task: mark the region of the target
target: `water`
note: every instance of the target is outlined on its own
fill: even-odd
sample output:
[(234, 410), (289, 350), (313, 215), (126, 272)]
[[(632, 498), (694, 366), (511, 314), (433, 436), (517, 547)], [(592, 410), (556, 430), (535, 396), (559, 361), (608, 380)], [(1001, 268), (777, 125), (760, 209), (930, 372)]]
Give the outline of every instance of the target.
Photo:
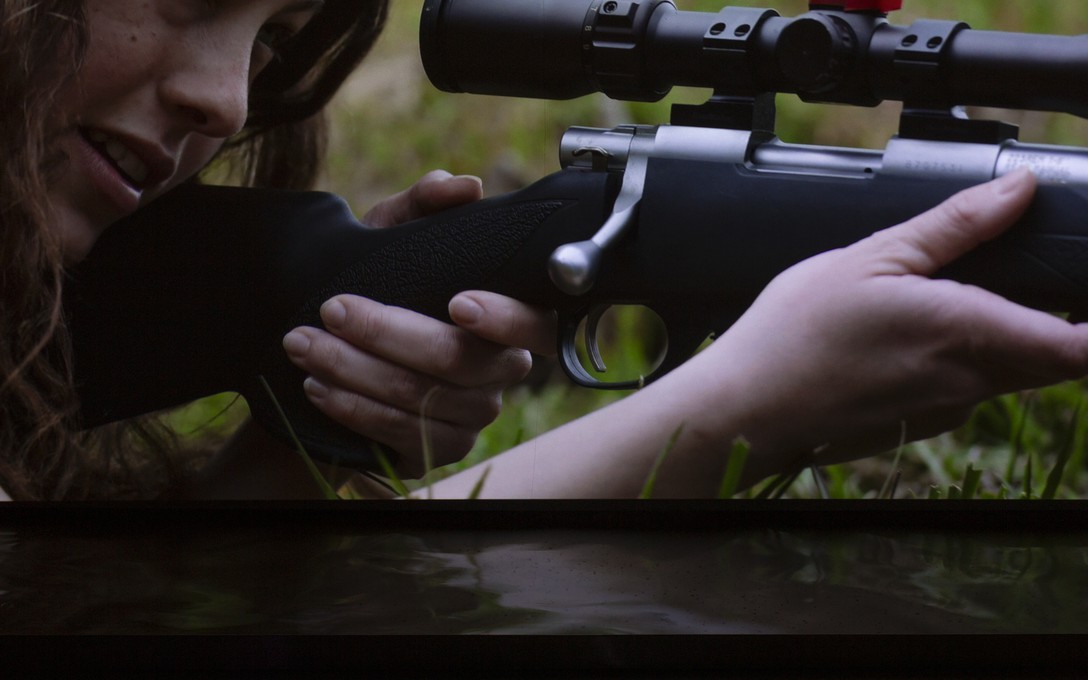
[[(924, 516), (912, 526), (912, 513), (893, 513), (897, 521), (875, 521), (858, 513), (824, 520), (795, 511), (763, 520), (732, 505), (726, 514), (648, 513), (643, 503), (634, 514), (582, 516), (579, 512), (501, 513), (501, 522), (480, 512), (441, 514), (402, 503), (329, 510), (297, 506), (253, 507), (211, 506), (154, 511), (144, 507), (0, 512), (0, 632), (40, 634), (452, 635), (463, 634), (534, 635), (638, 634), (643, 635), (1088, 633), (1088, 535), (1081, 512), (1052, 515), (1062, 531), (1022, 525), (1004, 529), (1000, 519), (957, 530), (957, 515)], [(778, 504), (809, 512), (803, 501)]]

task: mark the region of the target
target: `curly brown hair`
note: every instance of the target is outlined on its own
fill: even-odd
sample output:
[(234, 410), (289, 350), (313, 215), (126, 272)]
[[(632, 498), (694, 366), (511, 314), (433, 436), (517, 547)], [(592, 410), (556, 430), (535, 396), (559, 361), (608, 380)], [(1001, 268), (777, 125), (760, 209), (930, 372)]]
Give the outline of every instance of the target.
[[(50, 119), (41, 113), (52, 110), (59, 93), (81, 66), (88, 39), (82, 1), (78, 0), (4, 0), (0, 7), (0, 107), (0, 322), (4, 339), (0, 346), (0, 487), (17, 500), (54, 500), (155, 495), (176, 477), (162, 455), (155, 483), (135, 471), (129, 451), (140, 441), (158, 440), (145, 423), (106, 428), (89, 435), (79, 428), (79, 406), (72, 380), (69, 341), (63, 314), (64, 257), (57, 230), (50, 228), (47, 195), (50, 168), (60, 161), (50, 156)], [(313, 185), (324, 153), (325, 127), (321, 110), (370, 49), (384, 25), (389, 0), (327, 0), (321, 10), (255, 81), (250, 96), (250, 115), (245, 129), (221, 152), (237, 162), (244, 185), (305, 190)]]

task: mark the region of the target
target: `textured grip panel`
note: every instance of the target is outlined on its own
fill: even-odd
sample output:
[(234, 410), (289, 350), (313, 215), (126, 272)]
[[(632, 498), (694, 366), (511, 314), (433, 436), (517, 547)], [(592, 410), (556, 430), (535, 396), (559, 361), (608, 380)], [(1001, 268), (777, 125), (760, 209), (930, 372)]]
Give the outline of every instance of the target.
[[(447, 220), (433, 221), (371, 234), (395, 234), (403, 229), (403, 235), (355, 258), (352, 264), (311, 294), (299, 313), (284, 324), (283, 332), (299, 325), (321, 326), (319, 307), (332, 296), (348, 293), (407, 308), (448, 322), (447, 303), (456, 294), (465, 290), (489, 287), (496, 272), (512, 257), (536, 229), (564, 204), (560, 200), (514, 203), (471, 212)], [(375, 467), (374, 444), (359, 434), (333, 423), (310, 403), (301, 387), (305, 375), (290, 363), (278, 342), (266, 350), (258, 371), (268, 382), (277, 401), (290, 416), (291, 426), (309, 453), (318, 458), (356, 467)], [(286, 440), (287, 432), (263, 386), (251, 385), (244, 390), (255, 417), (269, 430)], [(390, 460), (396, 455), (390, 451), (381, 449)]]
[[(1025, 251), (1045, 265), (1052, 268), (1061, 275), (1069, 279), (1079, 291), (1088, 291), (1088, 238), (1083, 236), (1047, 235), (1030, 235), (1024, 238)], [(1079, 299), (1081, 306), (1085, 304), (1084, 299)]]
[(1042, 185), (1037, 188), (1035, 200), (1016, 226), (1007, 233), (973, 251), (943, 270), (939, 275), (983, 287), (1019, 303), (1054, 312), (1069, 312), (1082, 317), (1088, 311), (1088, 189), (1077, 186)]
[(564, 204), (560, 201), (539, 201), (497, 206), (486, 210), (469, 213), (448, 221), (432, 222), (362, 257), (313, 294), (291, 325), (319, 323), (317, 311), (326, 299), (342, 293), (358, 294), (388, 304), (412, 309), (443, 320), (448, 320), (447, 306), (451, 297), (462, 290), (489, 285), (494, 274), (522, 245), (535, 230)]

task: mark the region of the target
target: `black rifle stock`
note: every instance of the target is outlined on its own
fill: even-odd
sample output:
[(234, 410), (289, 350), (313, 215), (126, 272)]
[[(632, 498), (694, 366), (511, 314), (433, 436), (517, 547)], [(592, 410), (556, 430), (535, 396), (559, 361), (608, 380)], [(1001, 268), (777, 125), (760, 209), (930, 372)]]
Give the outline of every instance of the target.
[[(809, 256), (846, 245), (934, 206), (957, 191), (1028, 165), (1043, 181), (1030, 211), (1011, 232), (958, 261), (941, 275), (981, 286), (1028, 305), (1052, 311), (1088, 314), (1088, 152), (1077, 148), (1019, 144), (999, 128), (973, 126), (952, 116), (935, 116), (934, 138), (918, 135), (894, 139), (883, 152), (783, 144), (758, 125), (623, 127), (608, 131), (573, 128), (563, 140), (563, 169), (522, 190), (381, 231), (360, 226), (341, 199), (325, 194), (185, 185), (108, 230), (85, 263), (73, 271), (66, 298), (75, 346), (76, 376), (87, 426), (133, 416), (225, 390), (242, 392), (260, 424), (287, 440), (284, 424), (259, 380), (264, 377), (304, 445), (315, 457), (358, 467), (375, 467), (374, 446), (365, 437), (333, 423), (310, 404), (302, 390), (303, 377), (281, 350), (282, 335), (299, 324), (319, 325), (318, 308), (331, 295), (349, 292), (446, 320), (448, 299), (464, 289), (487, 289), (558, 310), (560, 361), (575, 383), (601, 387), (635, 387), (634, 383), (605, 384), (577, 358), (578, 324), (611, 304), (639, 304), (654, 310), (667, 326), (668, 351), (652, 379), (684, 362), (709, 335), (724, 332), (776, 274)], [(742, 112), (750, 123), (774, 117), (765, 96), (718, 98), (695, 116), (703, 123)], [(444, 3), (427, 1), (425, 13)]]

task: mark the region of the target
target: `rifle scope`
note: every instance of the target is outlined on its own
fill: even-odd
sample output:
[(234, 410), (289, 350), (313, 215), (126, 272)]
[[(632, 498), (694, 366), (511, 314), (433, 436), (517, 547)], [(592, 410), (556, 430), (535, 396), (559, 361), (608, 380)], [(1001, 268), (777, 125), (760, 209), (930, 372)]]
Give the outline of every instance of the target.
[(550, 99), (569, 99), (600, 91), (617, 100), (657, 101), (678, 85), (713, 89), (717, 95), (746, 97), (769, 92), (795, 93), (807, 101), (873, 106), (884, 100), (899, 100), (915, 107), (938, 108), (967, 105), (1063, 112), (1088, 118), (1088, 36), (1062, 36), (971, 30), (964, 22), (920, 20), (907, 27), (889, 24), (882, 3), (813, 2), (811, 12), (789, 19), (770, 9), (727, 7), (717, 13), (679, 11), (671, 0), (425, 0), (421, 26), (421, 50), (425, 68), (434, 85), (443, 91)]

